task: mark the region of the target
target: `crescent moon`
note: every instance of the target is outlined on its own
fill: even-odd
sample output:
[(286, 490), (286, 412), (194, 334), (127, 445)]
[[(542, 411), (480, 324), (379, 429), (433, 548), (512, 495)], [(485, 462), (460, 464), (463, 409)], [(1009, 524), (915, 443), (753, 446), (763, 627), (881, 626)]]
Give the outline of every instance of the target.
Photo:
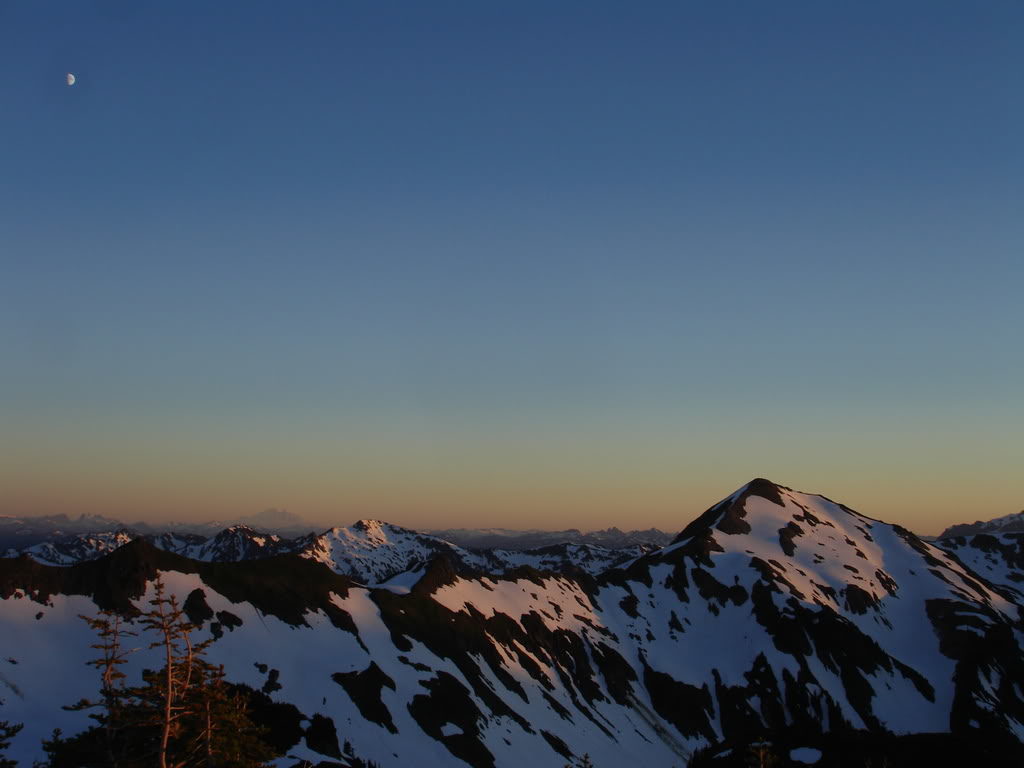
[(76, 81), (75, 75), (69, 72), (66, 76), (66, 82), (68, 86), (74, 85)]

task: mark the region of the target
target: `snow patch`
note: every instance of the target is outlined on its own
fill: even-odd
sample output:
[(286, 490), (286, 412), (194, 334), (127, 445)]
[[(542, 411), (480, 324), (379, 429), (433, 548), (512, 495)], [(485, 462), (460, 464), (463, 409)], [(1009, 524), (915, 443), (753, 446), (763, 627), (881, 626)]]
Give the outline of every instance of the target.
[(790, 752), (790, 759), (795, 762), (810, 765), (816, 764), (822, 758), (822, 753), (819, 749), (807, 747), (794, 748)]

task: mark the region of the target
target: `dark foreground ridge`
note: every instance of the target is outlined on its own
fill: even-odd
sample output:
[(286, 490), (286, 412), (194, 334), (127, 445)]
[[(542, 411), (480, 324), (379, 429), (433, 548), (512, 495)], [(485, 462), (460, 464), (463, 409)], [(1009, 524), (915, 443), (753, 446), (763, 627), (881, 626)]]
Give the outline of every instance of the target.
[(322, 564), (291, 554), (257, 560), (222, 563), (210, 563), (191, 560), (159, 549), (144, 539), (136, 539), (103, 558), (67, 567), (41, 565), (27, 557), (0, 560), (0, 599), (7, 600), (18, 590), (31, 596), (33, 600), (46, 604), (54, 595), (79, 595), (91, 598), (98, 609), (116, 611), (130, 616), (137, 612), (136, 604), (161, 570), (198, 575), (206, 585), (232, 602), (249, 602), (265, 615), (273, 616), (292, 626), (304, 625), (306, 615), (311, 611), (322, 610), (338, 621), (337, 627), (354, 631), (354, 627), (331, 602), (331, 594), (344, 596), (353, 583), (350, 578), (335, 573)]

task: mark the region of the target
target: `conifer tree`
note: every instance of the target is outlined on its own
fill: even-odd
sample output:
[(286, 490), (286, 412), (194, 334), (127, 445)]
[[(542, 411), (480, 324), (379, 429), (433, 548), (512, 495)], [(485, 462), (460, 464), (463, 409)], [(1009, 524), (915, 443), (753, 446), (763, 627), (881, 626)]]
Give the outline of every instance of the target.
[(277, 756), (248, 716), (248, 700), (226, 682), (223, 667), (210, 664), (204, 656), (213, 639), (195, 643), (192, 636), (197, 628), (187, 620), (174, 595), (168, 595), (160, 577), (154, 581), (155, 595), (137, 621), (153, 638), (148, 648), (160, 651), (165, 665), (158, 671), (145, 670), (141, 686), (125, 686), (125, 675), (120, 669), (130, 652), (124, 648), (123, 639), (136, 633), (125, 631), (121, 617), (104, 612), (95, 618), (83, 617), (100, 637), (94, 647), (102, 654), (88, 663), (101, 671), (101, 701), (83, 700), (67, 709), (97, 708), (101, 711), (90, 715), (98, 724), (74, 737), (64, 738), (58, 730), (42, 745), (48, 756), (45, 768), (258, 768)]
[(245, 698), (226, 682), (223, 666), (210, 664), (203, 658), (208, 641), (194, 648), (195, 686), (189, 701), (189, 716), (184, 723), (182, 737), (190, 760), (189, 764), (209, 768), (247, 768), (261, 765), (275, 757), (274, 751), (260, 738), (262, 731), (250, 719)]
[(86, 663), (101, 671), (101, 703), (82, 702), (74, 708), (85, 706), (102, 708), (101, 712), (89, 715), (103, 728), (105, 747), (109, 763), (114, 768), (118, 768), (127, 756), (124, 752), (124, 740), (119, 738), (120, 733), (130, 725), (130, 719), (126, 717), (126, 709), (131, 693), (125, 689), (125, 674), (120, 669), (132, 651), (123, 647), (123, 639), (137, 634), (124, 628), (122, 616), (112, 611), (101, 611), (98, 617), (80, 616), (99, 636), (99, 641), (91, 646), (103, 653), (100, 657)]
[(158, 729), (159, 739), (156, 756), (158, 768), (170, 768), (186, 764), (168, 758), (171, 741), (180, 729), (179, 722), (188, 712), (186, 698), (189, 692), (194, 667), (191, 634), (195, 627), (186, 621), (174, 595), (167, 597), (162, 580), (158, 577), (154, 582), (155, 596), (150, 602), (152, 609), (142, 614), (141, 621), (143, 628), (157, 635), (148, 648), (161, 650), (165, 658), (163, 670), (144, 674), (145, 686), (138, 691), (145, 711), (144, 720)]
[(10, 746), (10, 740), (23, 728), (23, 724), (12, 724), (7, 721), (0, 721), (0, 768), (16, 768), (16, 762), (5, 758), (2, 753)]

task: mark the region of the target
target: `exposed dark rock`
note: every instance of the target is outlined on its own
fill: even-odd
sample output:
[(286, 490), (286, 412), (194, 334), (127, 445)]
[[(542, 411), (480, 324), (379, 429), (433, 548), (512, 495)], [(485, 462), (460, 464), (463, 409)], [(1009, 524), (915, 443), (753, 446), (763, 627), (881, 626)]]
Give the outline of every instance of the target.
[(635, 619), (639, 617), (639, 614), (637, 610), (638, 602), (638, 598), (632, 594), (625, 597), (620, 601), (619, 606), (626, 614)]
[(407, 638), (412, 638), (426, 645), (435, 655), (452, 660), (464, 675), (473, 688), (474, 693), (482, 699), (495, 715), (508, 715), (532, 732), (528, 722), (515, 712), (482, 680), (479, 669), (470, 654), (481, 656), (496, 677), (508, 689), (525, 699), (521, 685), (509, 674), (488, 635), (491, 625), (499, 633), (503, 630), (521, 638), (525, 647), (532, 647), (532, 643), (523, 631), (514, 624), (489, 623), (484, 617), (463, 612), (453, 612), (426, 596), (413, 590), (408, 595), (399, 595), (386, 590), (374, 590), (370, 595), (380, 610), (381, 618), (391, 633), (392, 642), (399, 650), (409, 652), (413, 647)]
[(235, 690), (244, 695), (248, 703), (249, 716), (254, 724), (264, 729), (263, 739), (282, 755), (301, 742), (305, 734), (302, 723), (306, 718), (294, 705), (286, 702), (275, 702), (266, 694), (243, 685), (234, 685)]
[(779, 531), (780, 546), (786, 555), (791, 557), (795, 554), (796, 548), (793, 541), (795, 537), (803, 535), (803, 529), (794, 522), (790, 522)]
[(575, 756), (562, 739), (542, 729), (540, 732), (544, 739), (556, 753), (569, 760), (573, 760)]
[(197, 588), (190, 593), (184, 602), (182, 607), (190, 622), (201, 628), (205, 622), (213, 618), (214, 612), (206, 602), (205, 593), (202, 589)]
[(868, 609), (873, 608), (877, 605), (877, 601), (871, 594), (857, 586), (850, 584), (843, 589), (845, 600), (846, 608), (851, 611), (858, 614), (864, 614)]
[(739, 585), (728, 586), (720, 582), (709, 572), (701, 568), (693, 568), (691, 573), (702, 598), (706, 600), (715, 599), (723, 606), (730, 601), (737, 606), (743, 605), (748, 598), (747, 590)]
[(226, 610), (222, 610), (217, 612), (216, 616), (220, 625), (232, 632), (235, 628), (243, 626), (243, 620), (234, 614)]
[(456, 568), (451, 558), (446, 555), (438, 555), (432, 559), (423, 575), (412, 588), (417, 595), (430, 596), (440, 588), (456, 583), (458, 576)]
[(598, 642), (590, 647), (594, 662), (598, 668), (613, 699), (620, 705), (628, 705), (633, 694), (633, 684), (637, 679), (636, 673), (632, 667), (619, 653), (602, 642)]
[(780, 506), (785, 506), (780, 494), (780, 487), (762, 478), (757, 478), (746, 485), (740, 493), (713, 506), (692, 522), (675, 538), (673, 544), (682, 542), (703, 532), (709, 531), (712, 527), (728, 535), (749, 533), (751, 529), (749, 524), (743, 519), (746, 515), (745, 502), (751, 495), (765, 498)]
[(896, 596), (899, 586), (891, 576), (878, 568), (874, 574), (876, 579), (879, 583), (891, 596)]
[(701, 737), (714, 742), (717, 738), (710, 720), (714, 715), (712, 697), (706, 686), (699, 688), (676, 680), (669, 675), (652, 669), (644, 663), (643, 681), (650, 695), (655, 711), (665, 720), (675, 726), (684, 737), (691, 738)]
[(327, 716), (317, 713), (310, 718), (310, 725), (306, 728), (305, 737), (307, 747), (315, 752), (336, 758), (342, 758), (335, 726), (333, 719)]
[[(456, 678), (445, 672), (439, 672), (437, 677), (420, 683), (429, 693), (414, 696), (408, 707), (410, 713), (425, 733), (443, 744), (454, 756), (475, 767), (493, 768), (494, 756), (480, 740), (479, 723), (483, 716), (471, 699), (468, 691)], [(457, 726), (462, 732), (444, 736), (442, 728), (447, 722)]]
[(282, 687), (278, 681), (280, 676), (279, 670), (275, 669), (270, 669), (267, 679), (263, 686), (261, 687), (261, 691), (266, 694), (269, 694), (281, 689)]
[(331, 678), (344, 688), (365, 719), (382, 726), (392, 733), (397, 733), (391, 714), (381, 699), (381, 689), (386, 686), (392, 690), (396, 689), (394, 681), (380, 669), (374, 661), (368, 668), (360, 672), (334, 673)]

